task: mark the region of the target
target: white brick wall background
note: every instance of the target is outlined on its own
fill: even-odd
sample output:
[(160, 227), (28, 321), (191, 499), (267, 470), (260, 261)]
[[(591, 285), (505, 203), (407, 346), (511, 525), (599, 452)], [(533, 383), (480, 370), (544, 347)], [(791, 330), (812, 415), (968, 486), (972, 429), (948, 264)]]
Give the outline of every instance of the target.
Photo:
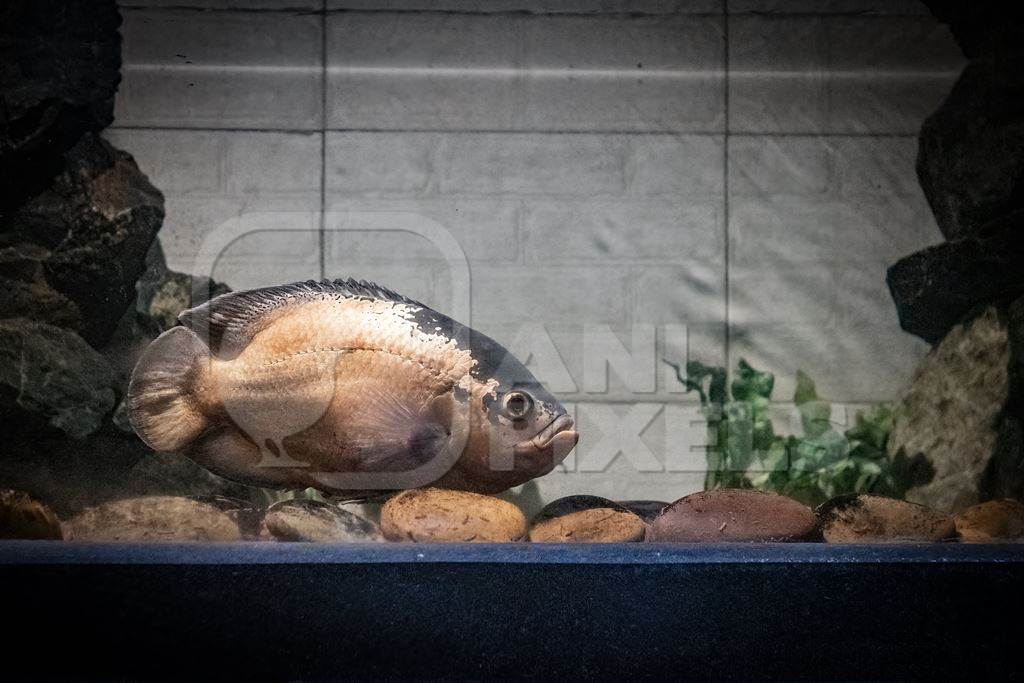
[[(694, 396), (682, 394), (660, 357), (734, 364), (741, 357), (777, 373), (777, 398), (790, 397), (796, 368), (811, 373), (823, 395), (850, 408), (897, 395), (925, 347), (900, 331), (884, 283), (884, 269), (898, 257), (941, 239), (913, 173), (917, 128), (947, 92), (963, 63), (950, 34), (915, 1), (528, 0), (418, 2), (414, 0), (136, 0), (124, 6), (124, 78), (109, 139), (131, 152), (167, 198), (167, 218), (160, 237), (172, 268), (194, 272), (199, 245), (228, 219), (239, 217), (254, 230), (226, 248), (211, 273), (236, 289), (321, 276), (371, 278), (447, 311), (453, 302), (452, 277), (438, 247), (402, 228), (423, 219), (442, 224), (462, 248), (471, 270), (471, 323), (513, 349), (577, 411), (584, 439), (568, 466), (538, 481), (543, 498), (582, 491), (617, 497), (674, 499), (701, 486), (701, 453), (691, 450), (699, 425), (686, 435), (664, 405), (693, 404)], [(358, 225), (369, 213), (394, 223), (395, 232), (337, 232), (332, 227)], [(604, 383), (604, 354), (633, 348), (632, 365), (618, 364)]]

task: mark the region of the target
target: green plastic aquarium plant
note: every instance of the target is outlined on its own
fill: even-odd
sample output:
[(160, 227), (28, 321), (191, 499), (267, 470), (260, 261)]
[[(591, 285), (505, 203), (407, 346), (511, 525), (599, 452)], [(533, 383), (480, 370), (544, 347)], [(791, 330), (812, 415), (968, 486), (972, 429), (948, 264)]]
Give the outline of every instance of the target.
[(770, 414), (774, 377), (771, 373), (758, 370), (741, 358), (730, 383), (726, 368), (690, 361), (685, 368), (666, 360), (687, 390), (698, 394), (709, 431), (705, 488), (753, 488), (781, 493), (811, 505), (816, 505), (834, 496), (849, 493), (873, 493), (901, 498), (915, 482), (914, 469), (902, 454), (890, 457), (885, 447), (893, 424), (893, 410), (888, 404), (878, 404), (856, 413), (853, 427), (839, 432), (831, 422), (832, 403), (819, 397), (810, 377), (799, 370), (793, 399), (800, 416), (801, 434), (784, 436), (776, 433)]

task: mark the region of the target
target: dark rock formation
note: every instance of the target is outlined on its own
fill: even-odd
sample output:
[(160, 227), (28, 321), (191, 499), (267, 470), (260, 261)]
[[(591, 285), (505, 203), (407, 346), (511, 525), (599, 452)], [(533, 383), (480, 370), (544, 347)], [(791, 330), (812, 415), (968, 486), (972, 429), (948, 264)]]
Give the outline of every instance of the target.
[(1009, 340), (1008, 397), (998, 420), (996, 445), (981, 482), (980, 501), (1008, 497), (1024, 499), (1024, 295), (1001, 309)]
[(1024, 370), (1024, 299), (1024, 103), (1024, 8), (997, 3), (974, 3), (963, 0), (925, 0), (937, 18), (947, 24), (969, 62), (946, 100), (921, 128), (917, 168), (919, 180), (947, 242), (910, 255), (891, 267), (886, 278), (903, 328), (937, 346), (922, 363), (897, 415), (889, 449), (926, 460), (934, 470), (934, 480), (911, 489), (907, 498), (953, 511), (983, 500), (1024, 493)]
[(4, 178), (0, 192), (0, 301), (6, 317), (24, 317), (72, 329), (95, 346), (105, 341), (135, 295), (134, 286), (143, 268), (145, 255), (163, 219), (163, 199), (126, 153), (116, 150), (96, 135), (112, 121), (114, 98), (120, 79), (120, 16), (114, 1), (70, 2), (59, 0), (10, 0), (0, 7), (0, 126), (0, 177)]
[(992, 221), (968, 236), (924, 249), (900, 260), (888, 270), (887, 281), (903, 329), (934, 344), (974, 309), (994, 301), (1005, 300), (1024, 292), (1024, 208)]
[[(148, 343), (166, 328), (178, 311), (191, 306), (191, 277), (167, 270), (158, 245), (154, 244), (136, 296), (108, 343), (96, 351), (71, 330), (27, 319), (0, 320), (0, 423), (3, 427), (5, 455), (0, 460), (0, 483), (32, 491), (68, 516), (86, 507), (128, 495), (232, 496), (243, 499), (258, 497), (258, 491), (218, 477), (183, 456), (153, 453), (133, 432), (120, 406), (113, 408), (114, 402), (123, 400), (133, 365)], [(6, 336), (24, 340), (32, 349), (23, 356), (20, 345), (6, 343)], [(228, 288), (202, 279), (199, 284), (219, 294)], [(57, 341), (44, 343), (34, 339), (40, 329)], [(34, 399), (33, 389), (45, 388), (44, 400)], [(98, 382), (98, 388), (86, 380), (90, 377)]]
[(951, 240), (975, 234), (991, 221), (1024, 207), (1024, 79), (1020, 76), (1024, 62), (1024, 9), (1012, 3), (981, 3), (968, 0), (924, 0), (935, 16), (949, 27), (961, 50), (970, 61), (942, 105), (925, 121), (920, 133), (917, 169), (920, 182), (944, 236)]
[(57, 291), (45, 280), (44, 263), (49, 254), (48, 250), (36, 244), (19, 244), (0, 248), (0, 308), (5, 316), (27, 318), (75, 330), (82, 329), (82, 317), (79, 308), (65, 296)]
[[(162, 199), (127, 156), (91, 134), (67, 157), (76, 160), (106, 158), (111, 164), (96, 174), (96, 165), (82, 163), (63, 172), (50, 188), (2, 222), (0, 257), (0, 300), (4, 311), (25, 316), (0, 327), (0, 418), (5, 426), (5, 455), (0, 461), (0, 482), (36, 492), (66, 515), (126, 495), (191, 495), (252, 497), (255, 491), (216, 476), (183, 457), (153, 453), (134, 435), (122, 412), (113, 406), (124, 397), (133, 365), (147, 344), (172, 323), (179, 312), (192, 305), (193, 286), (215, 295), (228, 290), (220, 284), (169, 271), (154, 236), (162, 217)], [(31, 381), (27, 388), (45, 387), (44, 401), (21, 389), (26, 376)], [(93, 347), (80, 338), (76, 331), (94, 331)], [(5, 335), (27, 338), (22, 346), (2, 342)], [(74, 231), (63, 241), (57, 235), (59, 226)], [(52, 339), (47, 344), (34, 339), (41, 329)], [(20, 350), (25, 344), (32, 349), (23, 359)]]
[(120, 79), (120, 17), (114, 0), (6, 0), (0, 3), (0, 313), (0, 426), (4, 451), (0, 460), (0, 484), (33, 492), (65, 516), (124, 496), (161, 495), (259, 498), (259, 492), (217, 477), (183, 457), (152, 453), (134, 434), (117, 405), (123, 398), (134, 362), (152, 339), (174, 323), (178, 312), (192, 305), (193, 287), (217, 295), (227, 288), (168, 270), (155, 238), (164, 216), (163, 198), (127, 154), (114, 148), (97, 134), (112, 121), (114, 96)]
[(972, 62), (966, 67), (949, 95), (937, 111), (926, 120), (920, 133), (917, 169), (920, 182), (942, 232), (947, 239), (956, 239), (974, 234), (991, 221), (1024, 206), (1024, 81), (1020, 73), (1024, 60)]
[(971, 60), (1003, 58), (1024, 52), (1024, 8), (1014, 3), (990, 2), (978, 2), (974, 0), (923, 0), (937, 19), (948, 26), (963, 54)]
[(33, 432), (46, 426), (57, 429), (73, 439), (82, 439), (97, 431), (103, 419), (115, 407), (114, 376), (105, 359), (75, 333), (65, 329), (20, 318), (0, 320), (0, 414), (6, 424), (5, 435), (9, 440), (16, 431), (31, 437)]
[[(104, 344), (135, 297), (135, 285), (145, 267), (146, 255), (164, 218), (163, 197), (148, 181), (131, 158), (92, 133), (85, 135), (64, 157), (66, 166), (49, 187), (0, 221), (0, 264), (0, 290), (7, 290), (13, 309), (34, 318), (69, 326), (94, 345)], [(33, 313), (32, 300), (37, 297), (44, 302), (38, 313)]]
[(1024, 77), (1024, 10), (999, 3), (974, 3), (963, 0), (925, 0), (937, 18), (948, 26), (969, 61), (944, 103), (924, 122), (919, 137), (917, 175), (942, 233), (950, 242), (910, 255), (891, 268), (887, 279), (904, 329), (934, 344), (973, 309), (1000, 299), (1009, 300), (1024, 292), (1024, 276), (1019, 265), (1024, 254)]
[(5, 0), (0, 6), (0, 169), (0, 216), (29, 197), (42, 191), (63, 167), (62, 157), (85, 133), (100, 131), (113, 120), (114, 95), (120, 80), (120, 36), (117, 30), (121, 20), (114, 0), (73, 1), (57, 0)]

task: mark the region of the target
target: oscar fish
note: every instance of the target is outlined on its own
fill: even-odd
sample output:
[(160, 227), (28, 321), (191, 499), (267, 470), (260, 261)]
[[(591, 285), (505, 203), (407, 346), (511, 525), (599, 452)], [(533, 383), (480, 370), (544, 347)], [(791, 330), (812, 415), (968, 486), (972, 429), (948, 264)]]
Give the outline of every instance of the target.
[(164, 332), (148, 346), (133, 371), (125, 405), (134, 430), (153, 450), (183, 454), (216, 474), (250, 485), (277, 488), (315, 488), (339, 498), (359, 499), (391, 491), (428, 485), (486, 493), (496, 493), (552, 471), (579, 440), (572, 417), (526, 368), (499, 343), (422, 304), (373, 283), (348, 279), (303, 282), (225, 294), (180, 314), (179, 325)]

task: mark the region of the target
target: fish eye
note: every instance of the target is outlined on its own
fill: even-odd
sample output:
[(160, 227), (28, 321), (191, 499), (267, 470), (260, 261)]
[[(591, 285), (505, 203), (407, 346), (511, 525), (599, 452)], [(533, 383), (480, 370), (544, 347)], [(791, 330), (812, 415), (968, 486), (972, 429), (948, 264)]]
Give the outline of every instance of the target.
[(502, 404), (502, 409), (505, 415), (511, 419), (516, 420), (524, 419), (532, 411), (533, 405), (533, 398), (528, 394), (521, 391), (511, 391), (505, 395)]

